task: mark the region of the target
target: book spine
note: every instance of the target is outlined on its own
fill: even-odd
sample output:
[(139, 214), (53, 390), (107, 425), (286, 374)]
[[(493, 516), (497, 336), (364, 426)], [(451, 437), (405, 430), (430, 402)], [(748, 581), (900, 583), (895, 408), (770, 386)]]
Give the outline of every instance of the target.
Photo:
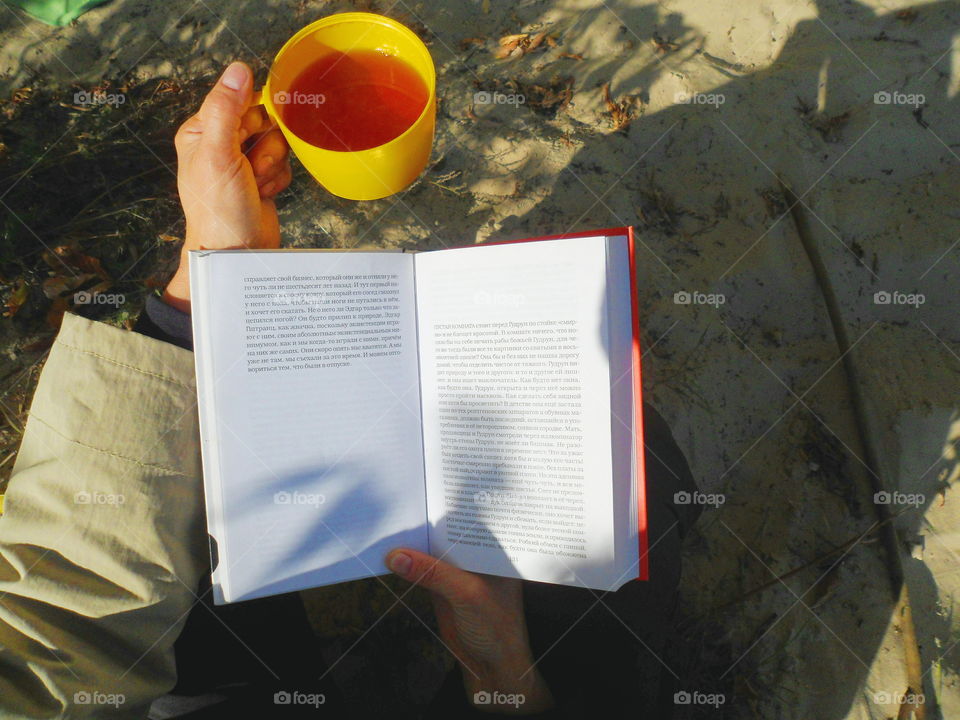
[(418, 400), (420, 408), (420, 424), (422, 459), (422, 466), (424, 470), (423, 485), (424, 509), (424, 515), (427, 532), (427, 552), (432, 555), (432, 549), (430, 545), (430, 538), (431, 534), (426, 471), (427, 471), (426, 452), (426, 440), (424, 428), (423, 382), (420, 335), (420, 305), (417, 287), (417, 272), (416, 261), (417, 255), (413, 253), (412, 269), (413, 278), (414, 310), (416, 337), (417, 374), (418, 390)]
[(632, 354), (634, 407), (634, 431), (636, 451), (636, 471), (635, 475), (638, 517), (639, 565), (638, 579), (647, 580), (649, 576), (648, 554), (649, 550), (648, 523), (646, 509), (646, 480), (645, 469), (641, 361), (638, 286), (636, 271), (634, 228), (628, 225), (627, 229), (632, 322), (633, 332)]

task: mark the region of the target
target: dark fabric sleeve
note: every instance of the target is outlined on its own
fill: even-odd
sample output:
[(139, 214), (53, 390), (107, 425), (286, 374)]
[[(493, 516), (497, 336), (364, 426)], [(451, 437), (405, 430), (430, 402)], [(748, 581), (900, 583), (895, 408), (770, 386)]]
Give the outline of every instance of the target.
[(145, 307), (133, 329), (136, 332), (169, 343), (176, 345), (184, 349), (192, 351), (193, 347), (191, 316), (168, 305), (155, 296), (151, 295), (147, 299)]

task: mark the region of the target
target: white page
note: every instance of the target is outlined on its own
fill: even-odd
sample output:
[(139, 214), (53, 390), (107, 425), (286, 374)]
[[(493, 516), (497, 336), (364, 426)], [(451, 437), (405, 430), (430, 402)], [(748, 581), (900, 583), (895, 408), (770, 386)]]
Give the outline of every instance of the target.
[(615, 560), (611, 452), (610, 375), (607, 341), (606, 239), (597, 237), (469, 248), (418, 254), (416, 264), (426, 471), (431, 552), (469, 570), (542, 581), (605, 589), (613, 579)]
[[(206, 293), (202, 326), (195, 325), (209, 527), (218, 540), (219, 562), (213, 576), (218, 598), (234, 601), (384, 573), (383, 555), (396, 546), (427, 550), (412, 257), (401, 253), (231, 252), (193, 255), (191, 270), (193, 285)], [(274, 350), (277, 342), (289, 343), (280, 357), (256, 355)], [(367, 347), (366, 357), (340, 358), (333, 356), (354, 354)], [(295, 367), (344, 363), (346, 367)], [(373, 289), (358, 286), (359, 281), (378, 284)], [(278, 323), (276, 313), (291, 320)], [(344, 328), (321, 327), (339, 322)]]

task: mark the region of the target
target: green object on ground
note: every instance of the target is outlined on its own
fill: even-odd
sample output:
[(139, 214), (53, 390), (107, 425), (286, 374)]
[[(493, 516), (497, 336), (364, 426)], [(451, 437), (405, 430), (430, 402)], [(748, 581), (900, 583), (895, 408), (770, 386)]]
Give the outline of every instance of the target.
[(85, 12), (95, 6), (102, 4), (109, 0), (10, 0), (9, 4), (19, 7), (34, 17), (48, 24), (58, 26), (65, 26)]

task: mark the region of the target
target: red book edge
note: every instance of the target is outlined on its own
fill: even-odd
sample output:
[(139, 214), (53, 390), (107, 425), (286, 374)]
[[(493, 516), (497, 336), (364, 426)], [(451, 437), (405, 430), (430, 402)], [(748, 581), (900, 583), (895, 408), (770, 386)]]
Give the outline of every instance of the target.
[(628, 239), (629, 270), (631, 285), (631, 300), (633, 335), (632, 351), (633, 359), (634, 420), (634, 429), (636, 448), (636, 474), (635, 478), (638, 510), (639, 572), (637, 579), (649, 580), (648, 545), (648, 525), (646, 509), (646, 485), (642, 401), (642, 387), (638, 290), (636, 274), (634, 231), (633, 226), (626, 226), (584, 232), (568, 233), (530, 238), (483, 243), (466, 247), (481, 247), (488, 245), (509, 244), (513, 243), (601, 236), (608, 237), (626, 235)]

